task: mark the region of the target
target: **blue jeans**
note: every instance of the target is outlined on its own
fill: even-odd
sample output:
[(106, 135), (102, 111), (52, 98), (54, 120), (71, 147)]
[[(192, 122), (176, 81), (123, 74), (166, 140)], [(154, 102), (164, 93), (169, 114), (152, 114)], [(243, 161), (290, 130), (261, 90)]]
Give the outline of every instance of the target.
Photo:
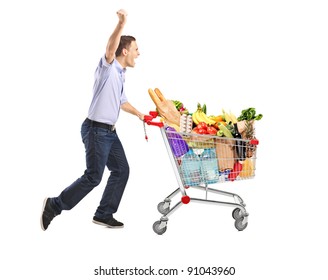
[(68, 187), (62, 191), (58, 197), (52, 198), (51, 203), (59, 215), (62, 210), (70, 210), (76, 205), (95, 187), (99, 185), (102, 179), (103, 173), (106, 166), (111, 171), (99, 205), (94, 215), (101, 219), (106, 219), (111, 218), (113, 214), (117, 211), (119, 205), (129, 176), (129, 167), (122, 144), (116, 132), (102, 128), (90, 126), (90, 122), (84, 121), (82, 125), (81, 132), (82, 140), (85, 146), (86, 158), (86, 169), (83, 176), (78, 179)]

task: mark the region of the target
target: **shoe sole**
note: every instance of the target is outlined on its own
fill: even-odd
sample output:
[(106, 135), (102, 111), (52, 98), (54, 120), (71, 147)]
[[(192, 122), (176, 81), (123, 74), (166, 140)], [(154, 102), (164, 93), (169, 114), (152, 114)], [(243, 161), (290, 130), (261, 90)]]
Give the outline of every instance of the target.
[(48, 200), (48, 198), (47, 196), (44, 200), (41, 214), (40, 221), (41, 227), (43, 231), (47, 231), (46, 230), (44, 227), (43, 222), (43, 218), (42, 220), (43, 215), (47, 200)]
[(120, 226), (112, 226), (105, 223), (99, 221), (93, 220), (93, 224), (94, 223), (98, 225), (107, 226), (105, 227), (114, 228), (112, 229), (117, 228), (124, 228), (124, 225)]

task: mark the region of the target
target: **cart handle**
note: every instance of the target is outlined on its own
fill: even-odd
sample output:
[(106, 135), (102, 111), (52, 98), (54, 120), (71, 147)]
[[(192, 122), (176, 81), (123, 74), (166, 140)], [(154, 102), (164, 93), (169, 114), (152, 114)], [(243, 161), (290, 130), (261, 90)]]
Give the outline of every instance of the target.
[(157, 126), (161, 128), (164, 126), (163, 122), (155, 122), (151, 120), (155, 119), (158, 115), (159, 114), (155, 111), (151, 111), (150, 110), (149, 115), (145, 115), (144, 118), (144, 122), (148, 124), (148, 125)]

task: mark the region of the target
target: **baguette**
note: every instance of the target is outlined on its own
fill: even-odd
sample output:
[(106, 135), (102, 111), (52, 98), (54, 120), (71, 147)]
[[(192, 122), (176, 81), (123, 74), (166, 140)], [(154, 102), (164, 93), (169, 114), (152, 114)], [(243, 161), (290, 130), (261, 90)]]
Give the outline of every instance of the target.
[(156, 106), (157, 108), (160, 102), (160, 100), (157, 95), (153, 90), (154, 89), (149, 88), (148, 91), (149, 94), (152, 100)]
[(162, 93), (161, 92), (158, 88), (155, 88), (154, 90), (158, 97), (161, 101), (165, 101), (166, 100)]
[(165, 121), (169, 124), (174, 124), (178, 126), (180, 126), (180, 114), (177, 110), (172, 100), (167, 100), (158, 88), (155, 88), (155, 90), (150, 89), (149, 87), (148, 92), (158, 111), (160, 116), (164, 118)]

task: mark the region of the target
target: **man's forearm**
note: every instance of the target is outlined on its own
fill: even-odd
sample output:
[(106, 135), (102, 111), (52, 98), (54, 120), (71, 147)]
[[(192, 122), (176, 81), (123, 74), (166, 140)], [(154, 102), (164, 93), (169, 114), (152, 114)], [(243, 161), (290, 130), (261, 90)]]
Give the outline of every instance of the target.
[(121, 105), (121, 109), (126, 112), (132, 114), (136, 116), (141, 120), (143, 120), (144, 116), (145, 115), (141, 113), (128, 102), (126, 102)]
[(124, 24), (123, 24), (119, 22), (110, 37), (107, 44), (106, 51), (106, 57), (114, 56), (119, 44), (121, 35), (124, 27)]
[(107, 62), (111, 63), (115, 56), (115, 53), (119, 45), (120, 40), (122, 33), (124, 27), (126, 22), (126, 17), (127, 15), (125, 11), (123, 10), (119, 10), (117, 13), (119, 20), (119, 21), (113, 32), (109, 38), (106, 48), (106, 58)]

